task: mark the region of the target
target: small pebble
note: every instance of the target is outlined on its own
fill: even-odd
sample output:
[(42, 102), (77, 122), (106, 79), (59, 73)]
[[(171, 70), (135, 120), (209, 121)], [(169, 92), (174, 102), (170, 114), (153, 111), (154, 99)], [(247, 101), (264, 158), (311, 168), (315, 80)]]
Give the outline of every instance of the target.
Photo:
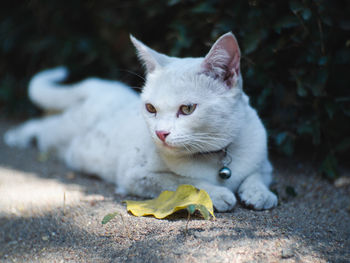
[(350, 177), (344, 177), (346, 176), (342, 177), (341, 177), (335, 180), (334, 184), (336, 188), (337, 187), (338, 188), (350, 185)]
[(289, 248), (283, 248), (282, 251), (282, 255), (281, 255), (283, 259), (285, 259), (290, 258), (294, 256), (294, 252), (293, 249)]

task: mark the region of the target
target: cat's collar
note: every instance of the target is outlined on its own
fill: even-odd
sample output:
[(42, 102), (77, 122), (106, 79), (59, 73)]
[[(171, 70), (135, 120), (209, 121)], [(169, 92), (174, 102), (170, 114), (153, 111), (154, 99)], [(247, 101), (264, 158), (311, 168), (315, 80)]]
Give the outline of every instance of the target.
[(226, 157), (227, 156), (227, 152), (229, 147), (231, 144), (230, 142), (230, 144), (223, 148), (218, 150), (212, 151), (210, 151), (200, 152), (195, 155), (206, 155), (221, 154), (219, 153), (223, 154), (223, 157)]
[(201, 155), (199, 156), (210, 155), (221, 154), (225, 155), (227, 152), (227, 147), (224, 148), (219, 150), (213, 151), (211, 151), (199, 152), (194, 155)]

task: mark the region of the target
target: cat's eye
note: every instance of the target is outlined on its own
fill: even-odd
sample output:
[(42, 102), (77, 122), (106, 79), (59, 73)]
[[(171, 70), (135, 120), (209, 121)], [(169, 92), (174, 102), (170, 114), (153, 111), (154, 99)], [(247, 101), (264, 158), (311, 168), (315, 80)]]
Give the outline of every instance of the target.
[(156, 114), (157, 112), (156, 108), (152, 105), (152, 104), (149, 103), (145, 104), (146, 108), (146, 110), (150, 113)]
[(185, 115), (189, 115), (193, 113), (197, 106), (197, 104), (190, 104), (186, 105), (181, 105), (179, 109), (178, 115), (180, 114)]

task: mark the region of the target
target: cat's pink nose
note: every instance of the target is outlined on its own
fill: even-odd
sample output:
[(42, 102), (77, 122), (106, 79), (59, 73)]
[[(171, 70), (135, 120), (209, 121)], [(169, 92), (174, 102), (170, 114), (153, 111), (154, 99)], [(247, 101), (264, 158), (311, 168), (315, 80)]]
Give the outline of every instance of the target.
[(165, 142), (166, 137), (170, 134), (170, 132), (164, 131), (156, 131), (156, 134), (161, 141)]

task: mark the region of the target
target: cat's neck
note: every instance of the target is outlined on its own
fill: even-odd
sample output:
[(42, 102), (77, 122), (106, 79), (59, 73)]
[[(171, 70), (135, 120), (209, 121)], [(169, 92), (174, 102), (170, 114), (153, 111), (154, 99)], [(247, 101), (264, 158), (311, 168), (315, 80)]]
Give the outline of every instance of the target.
[(223, 162), (226, 162), (226, 159), (231, 159), (231, 157), (228, 153), (230, 148), (232, 144), (232, 142), (226, 146), (218, 150), (212, 151), (201, 152), (191, 153), (185, 152), (187, 153), (181, 152), (171, 152), (162, 150), (161, 149), (159, 153), (160, 153), (164, 161), (168, 164), (172, 163), (173, 164), (179, 162), (179, 163), (192, 160), (193, 161), (207, 161), (212, 162), (218, 164), (218, 166), (221, 166)]

